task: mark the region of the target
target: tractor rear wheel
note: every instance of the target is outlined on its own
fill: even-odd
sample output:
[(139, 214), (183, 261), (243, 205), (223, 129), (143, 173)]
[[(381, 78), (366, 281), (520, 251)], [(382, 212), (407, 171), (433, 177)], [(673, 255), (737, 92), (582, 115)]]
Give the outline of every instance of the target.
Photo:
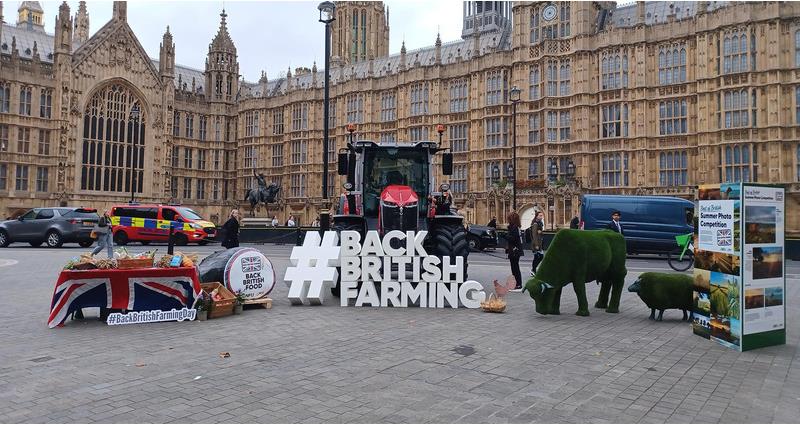
[[(343, 231), (356, 231), (360, 233), (363, 231), (361, 223), (353, 222), (341, 222), (339, 223), (334, 223), (331, 230), (335, 231), (340, 234), (342, 230)], [(331, 289), (331, 294), (335, 297), (340, 297), (341, 268), (338, 273), (335, 285)], [(365, 235), (361, 235), (362, 242)]]
[(433, 226), (431, 232), (433, 254), (440, 257), (449, 255), (451, 259), (455, 257), (460, 256), (464, 258), (464, 280), (466, 281), (467, 277), (469, 248), (468, 233), (461, 223), (441, 223)]

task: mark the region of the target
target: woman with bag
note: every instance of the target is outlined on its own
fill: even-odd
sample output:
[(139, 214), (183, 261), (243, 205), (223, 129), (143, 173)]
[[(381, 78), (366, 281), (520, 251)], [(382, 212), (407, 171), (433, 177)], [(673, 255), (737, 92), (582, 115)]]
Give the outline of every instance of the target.
[(521, 224), (519, 215), (514, 210), (507, 215), (508, 228), (506, 252), (510, 261), (512, 273), (516, 281), (516, 285), (515, 290), (522, 290), (522, 279), (519, 264), (519, 260), (524, 254), (521, 231)]
[(113, 260), (113, 235), (112, 228), (110, 224), (110, 219), (107, 214), (100, 217), (97, 225), (93, 228), (92, 233), (96, 236), (97, 242), (97, 247), (92, 251), (92, 256), (96, 255), (105, 247), (107, 250), (108, 258)]
[(543, 212), (536, 210), (535, 217), (532, 221), (530, 229), (531, 231), (531, 246), (534, 256), (530, 275), (534, 276), (537, 268), (544, 256), (543, 247), (543, 231), (544, 227), (543, 216)]
[(227, 249), (239, 247), (239, 239), (238, 239), (240, 224), (240, 215), (237, 209), (233, 209), (230, 214), (229, 218), (222, 227), (222, 231), (224, 234), (224, 239), (221, 245)]

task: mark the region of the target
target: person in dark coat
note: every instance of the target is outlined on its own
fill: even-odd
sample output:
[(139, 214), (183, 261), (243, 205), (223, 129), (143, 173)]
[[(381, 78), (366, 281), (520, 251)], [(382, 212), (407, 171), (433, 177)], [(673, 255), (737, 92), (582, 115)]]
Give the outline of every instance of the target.
[(222, 227), (222, 231), (224, 234), (224, 239), (222, 243), (222, 246), (228, 249), (236, 247), (239, 247), (239, 237), (238, 239), (240, 224), (240, 215), (238, 209), (233, 209), (230, 214), (229, 218)]
[(522, 240), (520, 216), (513, 210), (507, 217), (508, 227), (506, 252), (507, 252), (511, 267), (513, 276), (515, 277), (516, 283), (515, 290), (522, 290), (522, 280), (519, 262), (524, 253)]
[(531, 234), (531, 246), (534, 256), (530, 275), (533, 276), (539, 264), (542, 260), (544, 256), (543, 247), (543, 233), (544, 227), (543, 216), (543, 212), (537, 210), (530, 226)]
[(575, 218), (574, 216), (570, 223), (570, 229), (580, 229), (580, 221), (579, 217), (576, 216)]
[(611, 222), (607, 226), (607, 228), (613, 231), (624, 235), (624, 229), (620, 222), (621, 218), (621, 213), (618, 211), (614, 211), (611, 216)]
[(487, 225), (488, 227), (495, 228), (497, 227), (497, 224), (496, 217), (492, 217), (492, 218), (488, 224)]

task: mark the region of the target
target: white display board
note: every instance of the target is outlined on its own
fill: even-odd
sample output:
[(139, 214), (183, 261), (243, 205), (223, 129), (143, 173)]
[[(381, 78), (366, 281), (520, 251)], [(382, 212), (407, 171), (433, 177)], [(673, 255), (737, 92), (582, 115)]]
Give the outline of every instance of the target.
[(784, 189), (776, 187), (752, 186), (744, 184), (744, 202), (742, 231), (744, 246), (744, 266), (743, 270), (744, 288), (744, 327), (743, 334), (747, 335), (785, 329), (785, 284)]

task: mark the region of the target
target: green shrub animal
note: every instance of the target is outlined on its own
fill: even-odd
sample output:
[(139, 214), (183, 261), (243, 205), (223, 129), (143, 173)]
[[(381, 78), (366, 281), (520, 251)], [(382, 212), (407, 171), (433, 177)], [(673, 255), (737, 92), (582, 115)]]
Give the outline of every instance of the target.
[(525, 287), (534, 301), (536, 312), (543, 314), (560, 314), (560, 300), (562, 288), (572, 282), (578, 301), (578, 310), (575, 315), (584, 316), (589, 315), (585, 286), (586, 282), (597, 281), (602, 285), (595, 308), (605, 308), (608, 313), (617, 313), (627, 271), (625, 266), (626, 256), (626, 246), (623, 236), (610, 230), (587, 231), (568, 229), (562, 229), (555, 236), (538, 268), (535, 276), (528, 280)]
[(655, 320), (655, 311), (659, 310), (657, 321), (662, 321), (664, 310), (669, 309), (681, 309), (683, 313), (683, 320), (687, 320), (687, 310), (690, 313), (688, 319), (692, 320), (693, 298), (693, 278), (683, 274), (648, 272), (640, 275), (636, 281), (629, 286), (628, 290), (638, 294), (640, 298), (652, 311), (648, 319)]

